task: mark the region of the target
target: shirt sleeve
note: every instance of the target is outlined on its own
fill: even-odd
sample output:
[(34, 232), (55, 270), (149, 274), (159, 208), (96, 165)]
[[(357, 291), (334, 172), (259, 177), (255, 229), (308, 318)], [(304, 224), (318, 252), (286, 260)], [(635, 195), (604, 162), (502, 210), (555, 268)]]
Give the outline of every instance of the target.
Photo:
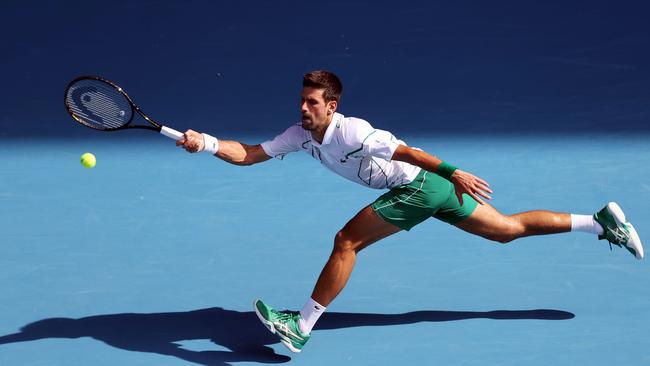
[(297, 125), (293, 125), (272, 140), (267, 141), (262, 143), (261, 146), (265, 153), (269, 156), (281, 159), (288, 153), (300, 150), (300, 146), (302, 137), (302, 127)]

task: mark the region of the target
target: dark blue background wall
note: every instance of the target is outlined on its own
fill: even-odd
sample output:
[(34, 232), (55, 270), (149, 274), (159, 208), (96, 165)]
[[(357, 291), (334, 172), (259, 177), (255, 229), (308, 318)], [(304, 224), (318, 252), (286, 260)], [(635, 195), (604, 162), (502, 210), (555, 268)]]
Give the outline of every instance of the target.
[(63, 89), (69, 80), (81, 74), (100, 74), (121, 84), (149, 115), (179, 129), (196, 128), (221, 136), (234, 133), (276, 133), (298, 119), (298, 95), (302, 74), (313, 69), (331, 69), (340, 75), (345, 85), (340, 112), (368, 119), (378, 127), (393, 130), (396, 134), (434, 132), (515, 132), (650, 131), (650, 6), (648, 2), (604, 1), (176, 1), (85, 1), (3, 1), (0, 27), (2, 56), (3, 90), (0, 124), (2, 137), (26, 136), (85, 135), (92, 133), (73, 124), (63, 109)]

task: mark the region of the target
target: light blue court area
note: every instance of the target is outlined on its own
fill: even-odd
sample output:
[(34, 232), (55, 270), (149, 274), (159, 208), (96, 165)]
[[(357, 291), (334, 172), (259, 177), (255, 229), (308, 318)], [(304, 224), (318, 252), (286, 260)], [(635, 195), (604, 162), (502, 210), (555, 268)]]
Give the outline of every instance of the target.
[[(639, 365), (650, 363), (650, 262), (635, 260), (628, 252), (582, 233), (523, 239), (508, 245), (493, 244), (433, 219), (362, 251), (348, 286), (327, 311), (301, 354), (291, 354), (259, 323), (251, 308), (257, 296), (276, 307), (298, 309), (304, 304), (331, 249), (334, 234), (350, 217), (380, 194), (335, 176), (302, 152), (252, 167), (233, 167), (206, 155), (189, 155), (165, 138), (145, 133), (89, 134), (89, 140), (7, 140), (0, 145), (2, 164), (0, 184), (0, 225), (3, 234), (0, 261), (0, 365), (259, 365), (284, 363), (296, 365)], [(648, 136), (590, 136), (562, 135), (529, 137), (501, 136), (402, 138), (488, 180), (495, 191), (493, 205), (505, 213), (539, 209), (591, 214), (611, 200), (617, 200), (650, 248), (650, 147)], [(97, 154), (97, 168), (85, 169), (79, 163), (79, 156), (87, 151)], [(243, 142), (256, 143), (264, 138), (242, 138)]]

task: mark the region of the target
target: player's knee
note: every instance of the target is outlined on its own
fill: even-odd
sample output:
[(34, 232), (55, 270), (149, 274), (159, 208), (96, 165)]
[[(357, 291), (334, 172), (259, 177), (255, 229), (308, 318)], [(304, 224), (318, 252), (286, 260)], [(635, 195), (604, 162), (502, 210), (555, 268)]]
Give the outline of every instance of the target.
[(516, 239), (517, 238), (512, 235), (507, 234), (503, 234), (499, 236), (498, 236), (495, 241), (499, 242), (501, 244), (506, 244)]
[(514, 220), (507, 220), (498, 232), (492, 233), (486, 236), (488, 239), (494, 241), (504, 244), (510, 243), (512, 241), (521, 237), (524, 232), (524, 228), (518, 221)]
[(334, 252), (349, 252), (355, 250), (355, 244), (353, 240), (351, 240), (344, 230), (340, 230), (335, 236), (334, 243)]
[(509, 238), (502, 233), (491, 233), (482, 235), (485, 239), (496, 242), (504, 244), (509, 242), (510, 240), (511, 242), (510, 238)]

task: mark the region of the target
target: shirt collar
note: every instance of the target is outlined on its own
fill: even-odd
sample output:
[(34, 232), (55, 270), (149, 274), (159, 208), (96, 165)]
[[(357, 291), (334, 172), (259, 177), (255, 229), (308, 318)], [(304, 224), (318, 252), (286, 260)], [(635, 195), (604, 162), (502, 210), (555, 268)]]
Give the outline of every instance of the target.
[(321, 145), (325, 145), (329, 144), (334, 134), (335, 129), (340, 126), (341, 119), (344, 117), (340, 114), (335, 112), (331, 121), (327, 129), (323, 138), (323, 143), (322, 141)]

